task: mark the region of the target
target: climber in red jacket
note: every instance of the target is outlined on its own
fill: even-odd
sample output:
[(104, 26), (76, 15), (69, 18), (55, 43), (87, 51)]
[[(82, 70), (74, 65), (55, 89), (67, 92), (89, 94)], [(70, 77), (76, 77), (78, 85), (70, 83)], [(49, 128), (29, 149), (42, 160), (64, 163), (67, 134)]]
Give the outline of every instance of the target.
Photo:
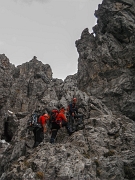
[(45, 133), (47, 129), (46, 126), (48, 118), (49, 120), (49, 115), (47, 114), (43, 114), (43, 115), (39, 117), (38, 121), (42, 126), (44, 134)]
[(40, 126), (35, 127), (33, 131), (34, 135), (34, 146), (32, 147), (36, 147), (43, 141), (44, 137), (44, 134), (47, 130), (46, 124), (47, 126), (47, 120), (49, 119), (49, 115), (47, 114), (43, 114), (43, 115), (39, 117), (38, 122), (40, 125)]
[(55, 121), (52, 122), (52, 126), (51, 131), (52, 132), (51, 136), (50, 143), (54, 143), (55, 141), (56, 136), (58, 131), (61, 127), (65, 127), (67, 131), (67, 132), (70, 136), (72, 133), (68, 127), (68, 124), (67, 119), (65, 115), (65, 108), (63, 107), (61, 108), (60, 109), (60, 110), (56, 117)]

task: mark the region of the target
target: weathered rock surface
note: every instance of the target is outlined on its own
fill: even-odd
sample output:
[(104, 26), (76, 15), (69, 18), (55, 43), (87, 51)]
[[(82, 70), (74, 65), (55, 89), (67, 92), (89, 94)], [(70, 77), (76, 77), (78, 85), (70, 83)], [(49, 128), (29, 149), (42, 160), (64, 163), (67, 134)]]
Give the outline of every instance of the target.
[(118, 116), (112, 115), (110, 111), (98, 100), (92, 97), (88, 97), (85, 93), (81, 93), (85, 96), (85, 103), (87, 97), (89, 101), (89, 107), (91, 107), (91, 117), (85, 118), (84, 123), (85, 127), (81, 130), (76, 132), (71, 136), (69, 137), (65, 134), (64, 129), (61, 129), (57, 138), (57, 142), (53, 145), (48, 142), (50, 136), (48, 133), (43, 143), (42, 143), (35, 149), (31, 149), (26, 146), (26, 144), (30, 145), (32, 140), (32, 135), (28, 134), (26, 130), (26, 125), (27, 117), (19, 120), (19, 125), (14, 137), (12, 141), (8, 147), (3, 154), (1, 162), (1, 171), (6, 172), (1, 174), (1, 180), (6, 179), (21, 179), (26, 180), (33, 179), (55, 179), (59, 180), (64, 179), (119, 179), (134, 179), (135, 175), (134, 171), (135, 159), (135, 125), (134, 121), (125, 116), (120, 115)]
[[(135, 47), (134, 43), (135, 37), (135, 0), (128, 1), (122, 0), (103, 0), (103, 3), (99, 7), (95, 14), (98, 19), (97, 24), (93, 29), (94, 32), (90, 34), (86, 28), (82, 33), (81, 38), (75, 42), (79, 53), (78, 68), (77, 74), (68, 76), (65, 80), (55, 79), (52, 78), (52, 71), (50, 66), (39, 61), (35, 57), (28, 62), (16, 67), (10, 63), (8, 58), (4, 54), (0, 56), (0, 116), (0, 135), (2, 139), (0, 142), (0, 180), (69, 180), (67, 179), (79, 180), (135, 180), (135, 95)], [(33, 134), (27, 130), (27, 121), (34, 110), (38, 110), (41, 113), (49, 112), (52, 107), (59, 107), (62, 105), (66, 107), (73, 97), (77, 97), (78, 101), (79, 111), (84, 114), (84, 124), (79, 126), (78, 130), (69, 137), (63, 127), (58, 132), (56, 144), (49, 144), (50, 135), (49, 128), (42, 143), (37, 148), (33, 149)]]
[(90, 95), (93, 95), (102, 100), (111, 110), (115, 111), (119, 111), (134, 120), (135, 120), (135, 22), (135, 1), (133, 0), (128, 1), (122, 0), (104, 0), (102, 4), (95, 13), (95, 15), (98, 19), (97, 24), (93, 29), (93, 33), (90, 34), (86, 28), (83, 32), (80, 39), (76, 41), (76, 46), (79, 53), (78, 66), (78, 85), (80, 89)]

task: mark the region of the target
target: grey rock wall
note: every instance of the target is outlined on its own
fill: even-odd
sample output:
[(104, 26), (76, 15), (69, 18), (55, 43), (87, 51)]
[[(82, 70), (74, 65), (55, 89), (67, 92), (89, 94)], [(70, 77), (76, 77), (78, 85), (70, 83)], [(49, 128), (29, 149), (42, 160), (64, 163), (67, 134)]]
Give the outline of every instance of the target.
[(89, 33), (88, 28), (83, 31), (80, 39), (76, 41), (76, 46), (79, 54), (78, 65), (78, 88), (90, 95), (93, 95), (100, 99), (113, 111), (119, 111), (131, 118), (135, 120), (135, 82), (135, 43), (135, 15), (134, 11), (135, 7), (135, 1), (117, 1), (109, 0), (107, 1), (103, 0), (103, 2), (95, 13), (96, 18), (97, 16), (97, 25), (93, 27), (93, 33)]

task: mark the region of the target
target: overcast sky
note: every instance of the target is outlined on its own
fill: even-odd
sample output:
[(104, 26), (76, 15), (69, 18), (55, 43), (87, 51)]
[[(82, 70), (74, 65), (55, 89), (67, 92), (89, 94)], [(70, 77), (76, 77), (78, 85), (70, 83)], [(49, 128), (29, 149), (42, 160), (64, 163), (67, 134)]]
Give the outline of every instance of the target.
[(37, 56), (37, 59), (41, 61), (45, 64), (49, 64), (51, 66), (53, 73), (53, 78), (65, 79), (67, 75), (71, 75), (77, 73), (78, 58), (78, 54), (77, 50), (75, 46), (75, 41), (79, 39), (83, 30), (86, 28), (89, 28), (89, 32), (92, 33), (92, 28), (96, 23), (97, 20), (94, 15), (95, 10), (98, 9), (98, 4), (102, 4), (102, 0), (0, 0), (0, 54), (5, 54), (9, 59), (11, 63), (17, 66), (29, 61), (34, 57), (32, 56)]

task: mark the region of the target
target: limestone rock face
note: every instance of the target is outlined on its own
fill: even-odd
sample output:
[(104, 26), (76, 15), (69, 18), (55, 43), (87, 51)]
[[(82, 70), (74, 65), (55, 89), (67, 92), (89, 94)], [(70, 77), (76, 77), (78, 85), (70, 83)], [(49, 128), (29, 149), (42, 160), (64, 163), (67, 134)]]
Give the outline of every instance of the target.
[[(51, 94), (55, 97), (55, 91), (51, 89), (51, 85), (50, 85), (52, 78), (52, 71), (49, 65), (48, 64), (44, 65), (42, 62), (38, 61), (35, 57), (30, 61), (21, 65), (16, 67), (11, 64), (8, 59), (5, 55), (1, 55), (0, 58), (0, 62), (1, 66), (0, 67), (1, 87), (0, 92), (1, 90), (0, 97), (0, 108), (1, 116), (4, 123), (7, 115), (7, 111), (9, 110), (14, 113), (17, 117), (19, 119), (24, 117), (35, 110), (40, 110), (42, 113), (42, 105), (40, 106), (39, 98), (41, 100), (44, 96), (48, 96), (49, 95), (51, 99)], [(3, 123), (0, 123), (1, 128), (0, 133), (1, 134), (2, 134), (3, 128)], [(52, 93), (47, 93), (51, 90)], [(46, 103), (41, 101), (42, 104)], [(10, 134), (14, 133), (15, 132), (10, 132)]]
[[(37, 108), (42, 112), (48, 112), (51, 107), (58, 107), (62, 105), (67, 106), (72, 97), (77, 97), (78, 101), (79, 111), (84, 114), (84, 125), (77, 131), (70, 136), (68, 136), (64, 128), (60, 129), (56, 141), (53, 145), (49, 143), (50, 138), (49, 127), (47, 132), (45, 135), (44, 141), (35, 149), (32, 148), (34, 136), (32, 132), (27, 131), (27, 122), (31, 113), (31, 111), (23, 109), (19, 112), (16, 105), (12, 106), (12, 112), (8, 111), (7, 119), (3, 119), (4, 122), (8, 122), (8, 135), (12, 138), (8, 143), (2, 140), (0, 141), (1, 151), (0, 162), (1, 160), (0, 169), (0, 180), (11, 179), (30, 180), (44, 179), (48, 180), (77, 179), (112, 179), (110, 180), (119, 179), (131, 179), (135, 178), (134, 170), (135, 148), (135, 125), (134, 121), (120, 114), (114, 115), (102, 101), (93, 96), (90, 96), (86, 93), (78, 89), (77, 84), (77, 74), (74, 75), (68, 76), (64, 81), (57, 79), (49, 79), (49, 81), (43, 81), (42, 78), (37, 78), (39, 83), (41, 80), (42, 87), (46, 88), (44, 94), (42, 88), (38, 90), (39, 96), (35, 96), (36, 88), (31, 89), (32, 93), (27, 97), (23, 91), (19, 91), (16, 97), (21, 97), (26, 98), (29, 102), (32, 98), (36, 98), (38, 106), (27, 106), (27, 108)], [(26, 70), (26, 67), (31, 61), (19, 67), (19, 71), (25, 71), (21, 77), (23, 81), (29, 77), (30, 69)], [(37, 87), (37, 79), (33, 77), (33, 87)], [(19, 86), (19, 77), (17, 83), (12, 80), (13, 87)], [(10, 95), (6, 105), (10, 108)], [(36, 60), (36, 66), (43, 65), (42, 63)], [(1, 116), (1, 120), (6, 117)]]
[[(86, 98), (82, 98), (85, 103), (87, 103), (88, 107), (91, 107), (91, 117), (84, 117), (84, 128), (76, 132), (70, 136), (66, 134), (64, 129), (61, 129), (59, 132), (56, 143), (52, 145), (49, 142), (50, 135), (51, 134), (47, 133), (44, 140), (37, 148), (33, 149), (28, 148), (27, 145), (31, 146), (30, 145), (33, 139), (32, 135), (27, 133), (26, 126), (27, 116), (19, 120), (19, 124), (14, 137), (9, 145), (5, 145), (5, 149), (1, 156), (1, 170), (0, 168), (1, 176), (1, 180), (8, 179), (21, 179), (25, 180), (50, 179), (54, 180), (71, 179), (102, 179), (122, 179), (120, 180), (129, 179), (134, 179), (135, 175), (134, 170), (135, 148), (135, 125), (134, 121), (125, 116), (121, 115), (112, 115), (111, 111), (99, 100), (93, 97), (90, 97), (83, 93), (81, 95)], [(82, 107), (86, 107), (83, 103)], [(4, 146), (3, 142), (2, 145)]]
[(111, 110), (115, 111), (119, 111), (131, 118), (135, 120), (135, 62), (135, 12), (135, 1), (133, 0), (128, 1), (122, 0), (103, 0), (103, 2), (95, 13), (96, 18), (97, 16), (97, 25), (93, 29), (93, 33), (89, 33), (87, 28), (83, 31), (80, 39), (76, 41), (76, 46), (79, 53), (78, 66), (78, 88), (90, 95), (93, 95), (102, 100)]
[[(8, 58), (4, 54), (0, 55), (0, 134), (1, 138), (0, 143), (0, 180), (67, 180), (71, 179), (76, 180), (135, 180), (135, 83), (135, 47), (134, 43), (135, 37), (135, 4), (134, 0), (103, 0), (103, 3), (99, 7), (95, 14), (98, 19), (97, 24), (93, 29), (93, 33), (90, 34), (87, 28), (82, 32), (80, 40), (75, 41), (79, 55), (78, 64), (78, 71), (75, 75), (70, 75), (64, 80), (53, 78), (51, 68), (48, 64), (44, 64), (35, 57), (28, 62), (16, 67), (10, 63)], [(52, 108), (67, 107), (73, 97), (76, 97), (78, 101), (79, 112), (83, 114), (84, 122), (78, 126), (78, 129), (70, 137), (64, 128), (60, 128), (54, 145), (49, 143), (50, 135), (49, 125), (43, 141), (37, 148), (32, 148), (34, 141), (33, 133), (27, 129), (27, 123), (32, 112), (36, 110), (40, 113), (49, 113)]]
[(14, 72), (15, 66), (10, 63), (8, 58), (3, 54), (1, 54), (0, 57), (0, 78), (1, 76), (0, 81), (0, 109), (4, 106), (5, 106), (6, 101), (7, 103), (7, 98), (9, 97), (10, 93), (10, 88), (12, 85), (12, 79), (13, 81), (12, 72), (13, 70)]

